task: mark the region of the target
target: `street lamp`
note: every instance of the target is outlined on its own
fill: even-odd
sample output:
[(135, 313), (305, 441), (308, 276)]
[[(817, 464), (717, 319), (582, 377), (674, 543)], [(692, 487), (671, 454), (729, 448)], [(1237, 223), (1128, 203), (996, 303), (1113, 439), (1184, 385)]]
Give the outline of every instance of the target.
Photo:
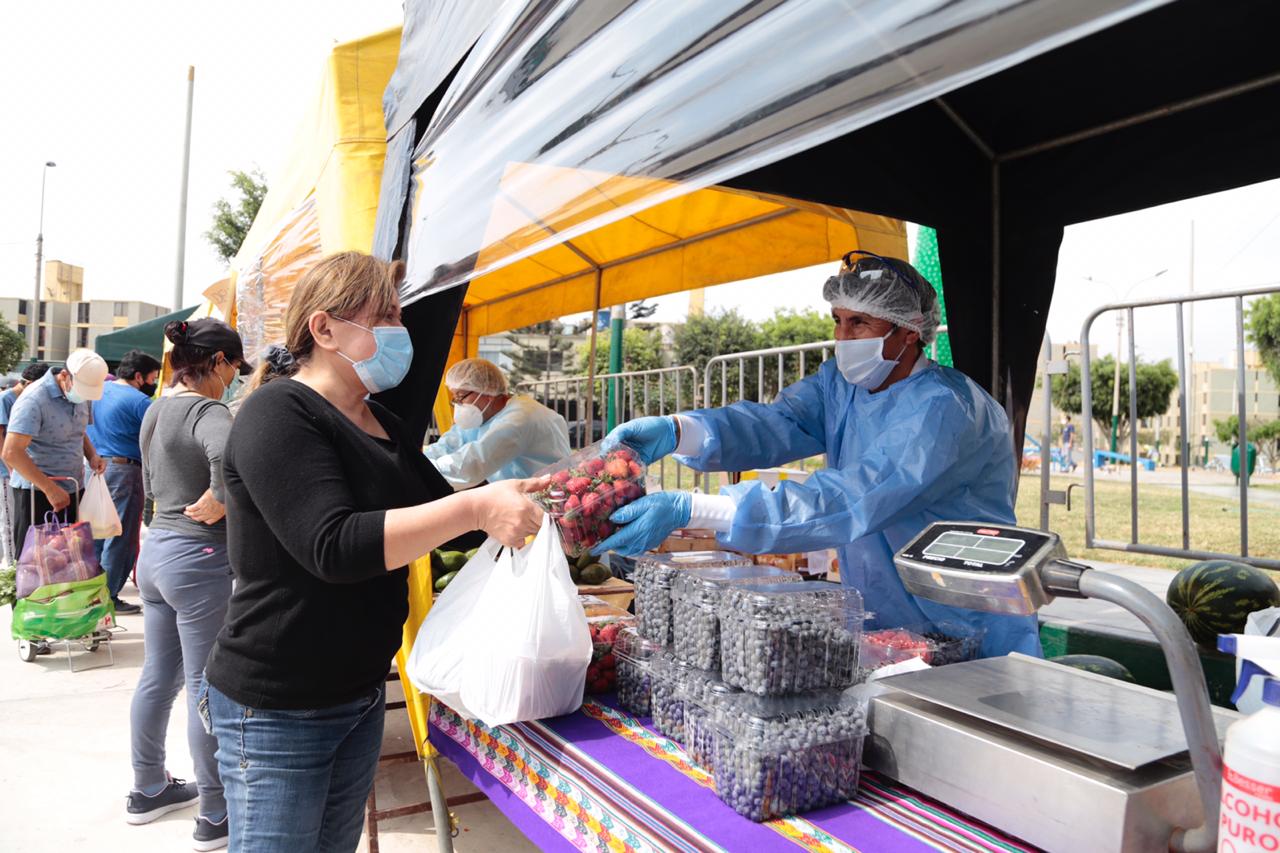
[[(1117, 313), (1116, 321), (1117, 325), (1117, 340), (1114, 375), (1110, 443), (1110, 452), (1116, 455), (1118, 449), (1119, 398), (1122, 334), (1125, 326), (1124, 313)], [(1138, 286), (1161, 276), (1168, 272), (1166, 268), (1130, 284), (1120, 298), (1121, 302), (1127, 300), (1131, 292)], [(1107, 286), (1115, 293), (1117, 285), (1086, 275), (1086, 280)], [(1136, 429), (1137, 424), (1131, 424), (1131, 429)], [(1136, 464), (1136, 460), (1130, 460), (1130, 464)], [(1136, 389), (1130, 389), (1132, 393), (1136, 393)]]
[(32, 304), (28, 314), (28, 322), (30, 338), (29, 342), (31, 362), (35, 363), (38, 359), (38, 330), (40, 322), (39, 312), (41, 296), (41, 288), (43, 265), (43, 223), (46, 181), (48, 168), (57, 166), (54, 161), (46, 161), (42, 174), (42, 181), (40, 215), (40, 222), (36, 245), (36, 267), (34, 291)]

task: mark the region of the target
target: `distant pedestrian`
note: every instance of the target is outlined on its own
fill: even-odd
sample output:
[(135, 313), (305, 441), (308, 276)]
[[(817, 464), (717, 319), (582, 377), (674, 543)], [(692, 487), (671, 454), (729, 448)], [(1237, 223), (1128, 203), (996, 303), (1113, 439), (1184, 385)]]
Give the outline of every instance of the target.
[(1067, 471), (1074, 471), (1076, 467), (1074, 459), (1074, 449), (1075, 427), (1071, 420), (1071, 416), (1067, 415), (1064, 418), (1064, 424), (1061, 431), (1061, 447), (1063, 459), (1063, 464)]
[(144, 499), (139, 434), (144, 416), (156, 391), (156, 384), (161, 366), (158, 360), (136, 349), (124, 354), (117, 369), (115, 381), (106, 383), (101, 400), (94, 405), (93, 421), (87, 428), (88, 436), (107, 465), (104, 477), (122, 525), (121, 535), (95, 541), (95, 550), (102, 568), (106, 574), (108, 587), (117, 613), (137, 613), (141, 609), (138, 605), (120, 600), (120, 593), (137, 560)]

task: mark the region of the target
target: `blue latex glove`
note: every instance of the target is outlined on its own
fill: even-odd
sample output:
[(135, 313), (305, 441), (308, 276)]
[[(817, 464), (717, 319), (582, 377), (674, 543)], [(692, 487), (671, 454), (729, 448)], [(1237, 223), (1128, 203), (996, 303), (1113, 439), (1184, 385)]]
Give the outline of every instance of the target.
[(595, 546), (591, 551), (594, 556), (612, 550), (626, 557), (655, 549), (675, 530), (687, 526), (691, 518), (692, 502), (691, 493), (680, 491), (664, 491), (647, 495), (615, 511), (610, 517), (610, 521), (623, 526), (607, 539)]
[(629, 421), (615, 428), (604, 440), (603, 448), (607, 452), (624, 443), (634, 449), (644, 464), (648, 465), (674, 452), (677, 446), (676, 429), (674, 419), (670, 416), (650, 416)]

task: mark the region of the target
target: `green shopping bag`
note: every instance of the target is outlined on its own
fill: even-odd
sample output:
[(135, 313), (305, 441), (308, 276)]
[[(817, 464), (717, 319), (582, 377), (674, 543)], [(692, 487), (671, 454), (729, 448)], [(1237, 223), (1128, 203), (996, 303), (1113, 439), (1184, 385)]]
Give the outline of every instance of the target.
[(115, 613), (107, 587), (105, 573), (86, 580), (52, 584), (37, 588), (28, 596), (15, 602), (10, 635), (15, 639), (28, 640), (51, 639), (71, 639), (90, 635), (104, 617)]

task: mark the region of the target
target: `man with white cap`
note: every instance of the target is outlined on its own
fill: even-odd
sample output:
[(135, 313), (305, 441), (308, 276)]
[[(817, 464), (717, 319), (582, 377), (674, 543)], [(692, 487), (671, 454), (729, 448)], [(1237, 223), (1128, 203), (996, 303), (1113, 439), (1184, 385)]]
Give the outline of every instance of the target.
[(567, 423), (563, 417), (526, 395), (511, 396), (505, 375), (499, 367), (486, 359), (473, 358), (459, 361), (448, 370), (444, 380), (453, 402), (454, 426), (426, 449), (426, 455), (455, 490), (470, 488), (482, 483), (530, 477), (534, 472), (571, 454)]
[(10, 468), (14, 506), (14, 542), (18, 551), (22, 548), (28, 528), (50, 511), (60, 512), (73, 502), (67, 486), (82, 490), (84, 461), (99, 474), (106, 467), (85, 433), (91, 418), (91, 402), (101, 398), (108, 369), (104, 360), (93, 351), (78, 348), (68, 356), (65, 367), (51, 370), (27, 388), (15, 404), (9, 422), (2, 453), (3, 461)]
[(940, 323), (938, 300), (932, 285), (904, 260), (851, 251), (840, 273), (828, 279), (822, 292), (833, 312), (836, 358), (783, 391), (772, 404), (746, 402), (669, 417), (641, 418), (618, 427), (605, 442), (630, 444), (647, 464), (674, 452), (679, 462), (700, 471), (747, 471), (825, 454), (828, 466), (804, 482), (782, 481), (772, 490), (757, 480), (726, 487), (719, 496), (658, 491), (619, 509), (610, 518), (624, 526), (594, 550), (633, 554), (654, 548), (674, 529), (687, 526), (715, 529), (723, 546), (748, 553), (796, 553), (839, 548), (841, 582), (861, 590), (872, 628), (909, 627), (955, 634), (954, 624), (981, 638), (981, 655), (1041, 654), (1035, 617), (996, 615), (942, 605), (908, 594), (894, 568), (893, 555), (933, 520), (962, 520), (1014, 524), (1015, 455), (1007, 415), (989, 395), (963, 373), (935, 364), (924, 354)]

